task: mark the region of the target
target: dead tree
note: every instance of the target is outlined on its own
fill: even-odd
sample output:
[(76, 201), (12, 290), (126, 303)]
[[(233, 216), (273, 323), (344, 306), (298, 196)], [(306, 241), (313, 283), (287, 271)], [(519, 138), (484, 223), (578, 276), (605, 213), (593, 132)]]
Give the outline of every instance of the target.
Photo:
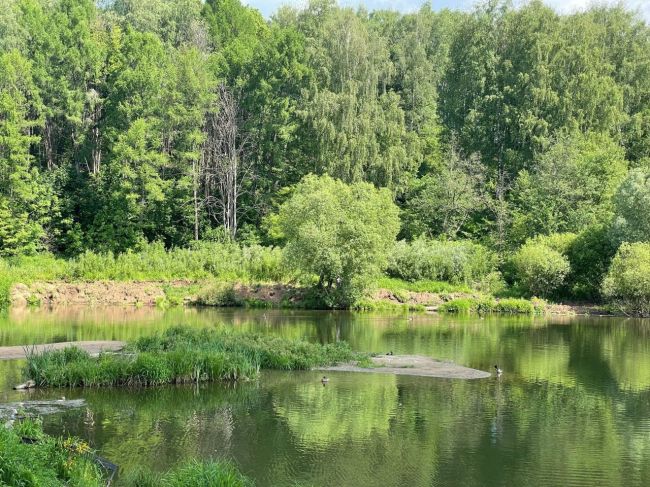
[(206, 118), (205, 137), (202, 159), (206, 207), (210, 216), (223, 225), (227, 235), (233, 240), (236, 236), (238, 225), (238, 201), (241, 195), (245, 176), (248, 172), (249, 167), (244, 157), (245, 138), (239, 129), (240, 125), (239, 108), (236, 100), (231, 91), (222, 84), (218, 89), (216, 106), (209, 112)]

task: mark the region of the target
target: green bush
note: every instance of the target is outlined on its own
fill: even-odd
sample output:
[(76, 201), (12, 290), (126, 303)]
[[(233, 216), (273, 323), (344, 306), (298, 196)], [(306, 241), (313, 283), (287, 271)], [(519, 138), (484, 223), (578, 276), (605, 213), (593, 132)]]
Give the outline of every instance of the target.
[(603, 283), (603, 294), (607, 299), (629, 312), (645, 315), (650, 315), (650, 243), (623, 243), (619, 249), (612, 262), (608, 273)]
[(579, 234), (570, 247), (566, 254), (570, 262), (571, 270), (568, 280), (568, 285), (572, 296), (580, 299), (597, 300), (601, 299), (601, 292), (602, 284), (618, 246), (613, 242), (610, 227), (603, 225), (589, 227)]
[[(60, 440), (44, 434), (40, 423), (29, 419), (17, 424), (11, 429), (0, 426), (0, 486), (41, 486), (56, 487), (60, 486), (97, 487), (105, 485), (101, 473), (90, 456), (90, 448), (83, 441), (74, 439)], [(39, 440), (34, 443), (23, 443), (23, 436)]]
[(363, 182), (348, 184), (327, 176), (307, 175), (293, 190), (290, 198), (282, 204), (278, 214), (272, 217), (271, 232), (286, 242), (285, 251), (286, 264), (298, 270), (305, 283), (312, 284), (317, 281), (316, 289), (324, 305), (328, 307), (349, 307), (362, 296), (369, 282), (385, 269), (388, 253), (399, 230), (400, 224), (398, 210), (388, 189), (377, 189), (371, 184)]
[(456, 284), (472, 284), (478, 282), (496, 270), (496, 256), (480, 245), (469, 241), (445, 241), (431, 240), (421, 237), (411, 242), (401, 241), (396, 244), (389, 259), (388, 275), (410, 281), (428, 280), (435, 281), (444, 281)]
[(516, 283), (523, 292), (531, 296), (550, 297), (557, 294), (564, 284), (571, 268), (568, 259), (559, 252), (543, 244), (530, 241), (521, 247), (512, 260)]
[(244, 305), (244, 301), (238, 297), (233, 285), (228, 283), (215, 283), (199, 291), (196, 300), (197, 304), (208, 306), (229, 307), (240, 307)]
[(549, 235), (539, 235), (531, 239), (530, 242), (543, 245), (563, 255), (567, 255), (567, 254), (578, 237), (578, 235), (574, 233), (554, 233)]

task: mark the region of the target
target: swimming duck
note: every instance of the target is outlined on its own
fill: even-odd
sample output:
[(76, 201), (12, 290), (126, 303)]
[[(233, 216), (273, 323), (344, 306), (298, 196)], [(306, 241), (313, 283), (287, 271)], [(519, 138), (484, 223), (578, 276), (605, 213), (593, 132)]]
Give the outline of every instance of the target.
[(499, 376), (502, 374), (502, 369), (500, 369), (498, 365), (494, 365), (495, 371), (496, 371), (496, 375)]
[(324, 384), (329, 382), (329, 378), (325, 376), (323, 376), (321, 380), (322, 383)]

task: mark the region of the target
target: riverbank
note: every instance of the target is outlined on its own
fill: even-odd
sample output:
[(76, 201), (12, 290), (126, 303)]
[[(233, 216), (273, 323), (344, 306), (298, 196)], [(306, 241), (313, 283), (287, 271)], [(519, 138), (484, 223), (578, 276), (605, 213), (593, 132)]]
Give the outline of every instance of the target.
[[(0, 427), (0, 481), (1, 485), (24, 486), (43, 486), (60, 487), (73, 485), (79, 487), (96, 487), (112, 485), (119, 466), (111, 463), (95, 454), (88, 443), (78, 438), (59, 438), (48, 435), (43, 432), (40, 419), (12, 419), (5, 427)], [(171, 487), (192, 486), (251, 487), (255, 484), (230, 463), (213, 461), (201, 462), (193, 461), (162, 474), (155, 473), (145, 469), (130, 473), (120, 480), (120, 485), (128, 487), (151, 487), (161, 485)]]
[[(58, 307), (63, 306), (230, 306), (281, 308), (311, 308), (306, 289), (286, 284), (273, 283), (244, 284), (239, 282), (229, 283), (200, 280), (177, 279), (153, 281), (101, 281), (79, 282), (54, 281), (34, 282), (30, 284), (16, 283), (10, 288), (10, 305), (15, 308), (34, 306)], [(396, 284), (389, 288), (378, 288), (354, 308), (360, 310), (376, 310), (403, 309), (426, 312), (481, 312), (488, 313), (613, 316), (621, 313), (593, 304), (586, 303), (568, 304), (549, 303), (541, 300), (507, 299), (498, 299), (475, 292), (463, 286), (452, 286), (445, 283), (425, 283), (418, 286), (411, 283)], [(494, 302), (493, 306), (485, 308), (487, 302)]]

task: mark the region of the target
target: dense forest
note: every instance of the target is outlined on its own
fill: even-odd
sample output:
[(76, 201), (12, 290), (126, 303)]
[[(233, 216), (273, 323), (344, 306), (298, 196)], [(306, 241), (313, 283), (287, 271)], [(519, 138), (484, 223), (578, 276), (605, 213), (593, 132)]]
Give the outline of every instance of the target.
[[(235, 0), (4, 0), (0, 8), (0, 257), (47, 252), (71, 258), (86, 251), (120, 253), (160, 241), (167, 249), (187, 247), (194, 241), (236, 241), (244, 245), (283, 245), (292, 222), (305, 208), (286, 206), (294, 192), (343, 192), (336, 184), (355, 185), (348, 202), (381, 187), (382, 209), (392, 214), (385, 196), (399, 207), (399, 226), (387, 224), (401, 242), (396, 261), (435, 241), (483, 247), (496, 255), (496, 265), (507, 279), (517, 268), (528, 294), (550, 295), (564, 287), (564, 295), (597, 298), (610, 265), (620, 267), (619, 277), (650, 262), (650, 211), (650, 28), (642, 18), (621, 6), (599, 7), (563, 16), (536, 0), (514, 9), (507, 1), (488, 0), (469, 12), (433, 9), (428, 3), (412, 14), (339, 8), (334, 0), (313, 0), (303, 10), (284, 6), (269, 20)], [(608, 285), (613, 297), (627, 282), (612, 282)], [(553, 270), (539, 283), (540, 267)], [(285, 233), (276, 230), (284, 213)]]

